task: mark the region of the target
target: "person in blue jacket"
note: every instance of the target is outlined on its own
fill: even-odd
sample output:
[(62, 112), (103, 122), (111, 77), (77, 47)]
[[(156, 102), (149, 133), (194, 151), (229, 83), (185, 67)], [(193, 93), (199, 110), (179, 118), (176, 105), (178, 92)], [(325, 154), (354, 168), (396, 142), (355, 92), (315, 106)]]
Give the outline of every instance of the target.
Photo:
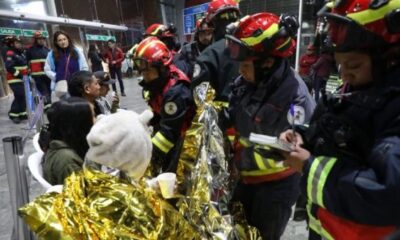
[[(44, 69), (45, 73), (51, 80), (51, 89), (54, 90), (55, 84), (59, 81), (64, 80), (68, 81), (73, 73), (84, 70), (89, 70), (87, 62), (85, 57), (82, 51), (75, 47), (71, 38), (66, 32), (62, 31), (58, 31), (54, 33), (53, 42), (53, 49), (48, 53), (45, 64)], [(67, 92), (67, 89), (64, 90)]]
[(318, 106), (307, 129), (299, 127), (298, 135), (289, 130), (281, 134), (281, 139), (297, 143), (294, 151), (287, 155), (286, 164), (303, 173), (302, 188), (308, 199), (307, 209), (309, 217), (310, 239), (382, 239), (396, 230), (400, 224), (400, 83), (400, 0), (377, 1), (361, 0), (350, 0), (328, 3), (319, 14), (327, 18), (329, 26), (328, 31), (335, 53), (335, 59), (339, 66), (344, 84), (339, 91), (331, 96), (326, 96)]

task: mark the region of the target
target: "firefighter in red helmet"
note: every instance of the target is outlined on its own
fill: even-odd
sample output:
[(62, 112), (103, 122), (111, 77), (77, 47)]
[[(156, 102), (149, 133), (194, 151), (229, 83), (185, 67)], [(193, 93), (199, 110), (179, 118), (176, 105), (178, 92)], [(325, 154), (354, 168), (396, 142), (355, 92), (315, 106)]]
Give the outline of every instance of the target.
[(212, 43), (213, 39), (213, 28), (206, 21), (205, 17), (198, 19), (196, 23), (196, 27), (194, 35), (194, 40), (193, 42), (182, 47), (181, 51), (177, 54), (175, 63), (179, 69), (180, 69), (190, 78), (192, 78), (193, 74), (194, 67), (196, 60), (202, 51)]
[(28, 63), (30, 69), (30, 73), (35, 82), (37, 88), (40, 94), (44, 97), (45, 105), (45, 109), (50, 108), (51, 100), (51, 88), (50, 90), (51, 80), (47, 76), (44, 71), (44, 67), (47, 55), (50, 50), (46, 45), (46, 38), (41, 31), (36, 31), (33, 36), (34, 42), (32, 46), (28, 49), (26, 55)]
[(164, 43), (173, 54), (175, 54), (179, 48), (180, 45), (176, 42), (177, 31), (176, 27), (172, 24), (171, 24), (167, 26), (162, 24), (156, 23), (150, 26), (145, 30), (144, 37), (148, 37), (151, 36), (156, 37)]
[(238, 200), (243, 204), (248, 222), (259, 229), (263, 239), (279, 239), (283, 233), (291, 214), (291, 209), (299, 194), (299, 185), (300, 175), (290, 168), (283, 165), (281, 161), (283, 157), (277, 151), (270, 147), (253, 143), (249, 140), (252, 133), (275, 136), (295, 123), (300, 124), (308, 122), (311, 117), (315, 104), (304, 83), (291, 67), (288, 59), (295, 51), (295, 35), (298, 27), (297, 20), (291, 16), (277, 16), (271, 13), (258, 13), (241, 19), (237, 25), (226, 36), (230, 57), (239, 62), (239, 71), (240, 75), (234, 82), (225, 121), (226, 127), (233, 125), (236, 132), (236, 138), (234, 162), (240, 174), (240, 181), (236, 189), (236, 196), (233, 200)]
[(326, 97), (319, 103), (308, 128), (299, 127), (297, 135), (287, 131), (281, 134), (281, 139), (290, 142), (296, 138), (297, 146), (287, 157), (286, 164), (303, 173), (302, 188), (308, 199), (308, 207), (310, 239), (384, 239), (398, 228), (400, 224), (400, 167), (400, 93), (400, 0), (371, 1), (367, 0), (343, 0), (328, 3), (320, 12), (320, 16), (328, 20), (328, 34), (344, 85), (337, 92)]
[(230, 85), (238, 75), (238, 65), (237, 61), (230, 59), (229, 56), (228, 50), (226, 49), (224, 36), (225, 36), (227, 26), (232, 23), (238, 20), (240, 15), (239, 6), (235, 0), (212, 0), (209, 4), (206, 14), (206, 21), (208, 25), (214, 29), (213, 34), (214, 43), (204, 50), (197, 59), (193, 72), (192, 87), (193, 88), (205, 81), (210, 83), (212, 87), (216, 90), (216, 100), (221, 101), (228, 101), (228, 97), (230, 93)]
[(153, 174), (157, 174), (161, 171), (166, 172), (174, 172), (176, 169), (185, 132), (188, 128), (194, 115), (194, 105), (190, 89), (190, 82), (184, 73), (183, 73), (172, 64), (173, 56), (171, 52), (164, 43), (155, 37), (148, 37), (139, 44), (136, 49), (133, 60), (135, 69), (139, 71), (143, 76), (143, 80), (140, 84), (143, 88), (143, 96), (154, 113), (154, 116), (150, 123), (153, 127), (154, 134), (152, 138), (153, 146), (153, 156), (152, 158)]
[(8, 114), (9, 118), (15, 123), (17, 124), (24, 120), (28, 117), (26, 110), (25, 90), (24, 89), (23, 76), (28, 74), (28, 70), (26, 58), (23, 47), (21, 41), (18, 37), (14, 36), (9, 36), (4, 40), (8, 48), (6, 54), (5, 65), (7, 72), (7, 81), (14, 94), (14, 99), (12, 103), (11, 108)]

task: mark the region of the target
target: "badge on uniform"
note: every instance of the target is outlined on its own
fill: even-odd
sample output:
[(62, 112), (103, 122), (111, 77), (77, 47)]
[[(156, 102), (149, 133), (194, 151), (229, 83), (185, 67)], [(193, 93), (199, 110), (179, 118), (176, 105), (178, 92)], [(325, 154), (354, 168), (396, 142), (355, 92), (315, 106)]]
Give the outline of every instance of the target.
[(164, 109), (166, 113), (170, 115), (174, 115), (177, 112), (178, 108), (176, 104), (177, 103), (172, 102), (168, 102), (164, 105)]
[(293, 123), (299, 125), (304, 124), (305, 120), (305, 110), (302, 106), (292, 105), (294, 106), (290, 108), (287, 114), (287, 117), (288, 121), (291, 125)]
[(196, 63), (194, 67), (193, 75), (193, 79), (194, 78), (198, 77), (201, 71), (201, 69), (200, 65)]

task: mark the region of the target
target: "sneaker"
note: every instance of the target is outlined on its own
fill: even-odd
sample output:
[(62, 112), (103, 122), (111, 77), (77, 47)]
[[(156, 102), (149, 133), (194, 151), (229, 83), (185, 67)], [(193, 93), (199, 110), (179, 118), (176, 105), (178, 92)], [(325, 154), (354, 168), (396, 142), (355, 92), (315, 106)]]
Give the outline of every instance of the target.
[(21, 119), (19, 118), (12, 118), (11, 120), (14, 122), (12, 123), (19, 124), (21, 123)]
[(121, 96), (125, 96), (124, 97), (127, 95), (123, 92), (122, 91)]

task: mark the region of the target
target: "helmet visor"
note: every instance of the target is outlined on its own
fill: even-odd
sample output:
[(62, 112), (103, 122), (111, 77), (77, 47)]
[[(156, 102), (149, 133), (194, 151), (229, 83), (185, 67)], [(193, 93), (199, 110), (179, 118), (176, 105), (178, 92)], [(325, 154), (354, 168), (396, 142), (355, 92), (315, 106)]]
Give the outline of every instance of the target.
[(134, 69), (140, 72), (144, 71), (149, 68), (150, 68), (150, 64), (146, 59), (142, 58), (134, 58), (133, 61)]
[(251, 50), (244, 44), (238, 39), (234, 37), (231, 35), (226, 35), (227, 45), (227, 47), (229, 51), (230, 58), (237, 61), (243, 61), (247, 59), (253, 55)]

